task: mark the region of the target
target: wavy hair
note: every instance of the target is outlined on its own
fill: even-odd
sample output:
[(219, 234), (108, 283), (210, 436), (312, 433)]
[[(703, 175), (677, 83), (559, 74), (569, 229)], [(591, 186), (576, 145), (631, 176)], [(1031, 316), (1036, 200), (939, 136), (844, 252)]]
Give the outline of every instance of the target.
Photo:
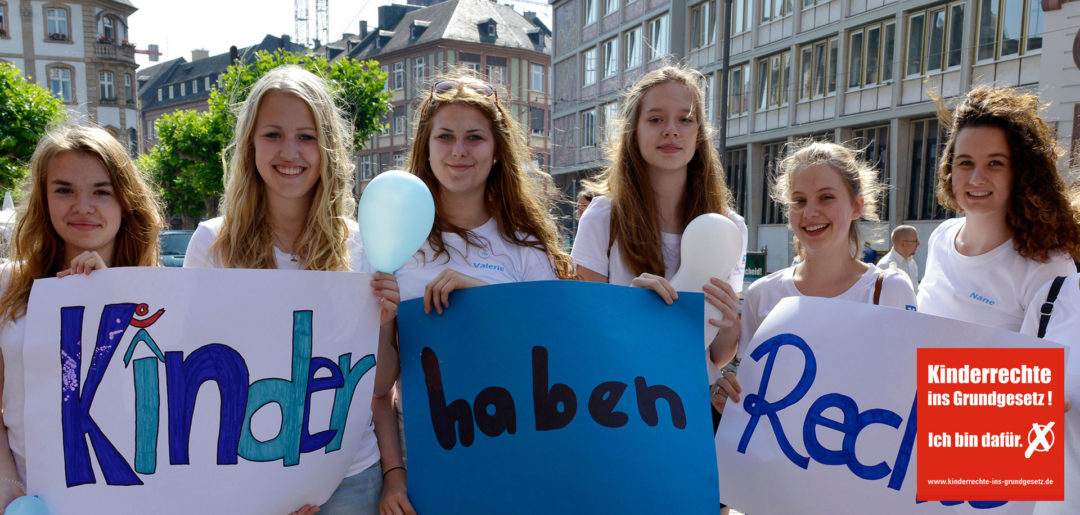
[[(770, 197), (776, 202), (784, 206), (785, 216), (790, 219), (791, 197), (790, 185), (792, 176), (795, 172), (811, 166), (826, 165), (836, 170), (851, 197), (853, 203), (858, 196), (863, 198), (863, 208), (859, 220), (874, 222), (879, 221), (878, 202), (883, 187), (878, 179), (878, 172), (862, 158), (862, 152), (844, 145), (830, 142), (807, 140), (802, 140), (788, 145), (787, 156), (778, 163), (776, 175), (770, 187)], [(865, 239), (860, 230), (857, 221), (853, 221), (849, 228), (849, 254), (853, 257), (857, 255)], [(805, 259), (805, 250), (796, 236), (794, 240), (796, 250), (800, 258)]]
[(162, 225), (161, 209), (156, 195), (146, 179), (136, 168), (125, 148), (114, 136), (99, 127), (65, 126), (49, 130), (40, 140), (30, 161), (29, 192), (21, 209), (12, 239), (10, 256), (13, 263), (7, 288), (0, 297), (0, 318), (12, 321), (24, 315), (34, 279), (53, 277), (66, 266), (64, 259), (65, 243), (51, 224), (47, 196), (48, 171), (51, 163), (58, 155), (69, 152), (86, 154), (99, 160), (107, 172), (117, 201), (121, 209), (121, 222), (116, 234), (111, 266), (157, 266), (159, 257), (158, 233)]
[(576, 276), (571, 258), (560, 246), (557, 229), (548, 212), (552, 201), (543, 195), (537, 184), (540, 172), (530, 168), (530, 152), (523, 138), (521, 126), (497, 100), (498, 95), (483, 95), (468, 85), (482, 81), (468, 74), (433, 78), (433, 84), (449, 80), (458, 81), (458, 85), (443, 92), (430, 91), (428, 96), (420, 103), (412, 147), (408, 160), (408, 170), (426, 182), (435, 199), (435, 220), (427, 241), (437, 256), (448, 253), (442, 235), (446, 231), (457, 234), (470, 245), (483, 248), (484, 243), (471, 231), (453, 225), (446, 219), (445, 208), (439, 201), (440, 185), (429, 163), (429, 141), (433, 128), (435, 114), (444, 106), (453, 104), (471, 107), (482, 113), (491, 123), (497, 162), (492, 167), (486, 182), (484, 196), (484, 209), (496, 219), (500, 233), (508, 241), (520, 246), (532, 247), (544, 251), (553, 264), (559, 278), (568, 279)]
[(321, 153), (319, 176), (304, 228), (294, 250), (305, 270), (341, 271), (350, 269), (350, 258), (347, 247), (349, 230), (345, 220), (354, 213), (355, 202), (352, 196), (353, 165), (349, 150), (352, 140), (352, 128), (346, 122), (325, 80), (295, 65), (285, 65), (270, 70), (254, 84), (247, 99), (239, 106), (234, 136), (226, 150), (228, 162), (225, 192), (221, 203), (224, 219), (221, 230), (211, 248), (225, 267), (269, 269), (276, 268), (273, 230), (269, 223), (265, 184), (256, 167), (253, 139), (260, 103), (268, 92), (282, 92), (302, 100), (310, 109), (317, 127), (317, 140)]
[(952, 183), (956, 138), (962, 129), (977, 127), (991, 127), (1004, 131), (1009, 148), (1012, 177), (1011, 190), (1006, 209), (1006, 225), (1012, 236), (1015, 249), (1022, 257), (1040, 262), (1048, 262), (1052, 251), (1064, 251), (1080, 261), (1080, 211), (1070, 205), (1069, 192), (1056, 164), (1057, 158), (1063, 155), (1049, 127), (1038, 112), (1046, 106), (1033, 94), (1022, 94), (1011, 88), (980, 86), (970, 91), (953, 111), (949, 111), (942, 99), (937, 98), (938, 116), (942, 124), (949, 127), (949, 136), (939, 163), (936, 196), (941, 205), (949, 209), (962, 212), (953, 192)]
[(612, 204), (610, 245), (617, 241), (624, 260), (635, 276), (646, 273), (663, 276), (665, 271), (658, 212), (654, 193), (650, 185), (646, 164), (637, 141), (637, 127), (645, 94), (654, 86), (671, 82), (684, 85), (693, 99), (691, 110), (699, 121), (694, 154), (688, 165), (679, 226), (683, 228), (697, 216), (707, 213), (718, 213), (729, 217), (732, 210), (731, 195), (725, 184), (723, 166), (712, 142), (714, 128), (704, 121), (704, 101), (699, 82), (702, 78), (701, 73), (679, 66), (669, 65), (648, 73), (638, 80), (623, 97), (616, 120), (607, 122), (613, 133), (605, 150), (609, 164), (597, 179), (584, 183), (588, 190), (608, 196)]

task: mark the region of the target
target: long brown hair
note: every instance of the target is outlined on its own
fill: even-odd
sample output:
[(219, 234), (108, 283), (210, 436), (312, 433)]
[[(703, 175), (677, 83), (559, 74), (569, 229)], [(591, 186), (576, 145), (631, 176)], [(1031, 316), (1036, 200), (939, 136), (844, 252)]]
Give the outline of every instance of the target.
[(507, 240), (517, 245), (531, 247), (544, 251), (554, 265), (558, 277), (565, 279), (576, 277), (571, 257), (560, 246), (556, 227), (548, 212), (551, 202), (540, 194), (533, 178), (529, 176), (530, 154), (522, 135), (522, 128), (497, 100), (497, 95), (484, 95), (468, 85), (479, 81), (475, 77), (461, 76), (434, 79), (436, 84), (445, 80), (457, 81), (458, 85), (443, 92), (432, 92), (419, 106), (419, 115), (408, 163), (409, 171), (422, 179), (432, 192), (435, 199), (435, 220), (427, 241), (437, 256), (448, 253), (441, 233), (450, 232), (457, 234), (470, 245), (483, 247), (484, 243), (471, 231), (455, 226), (446, 219), (444, 208), (439, 201), (440, 185), (430, 166), (428, 142), (433, 129), (433, 121), (438, 109), (451, 104), (468, 106), (480, 112), (491, 122), (497, 162), (493, 165), (486, 182), (484, 197), (484, 209), (496, 219), (500, 234)]
[(666, 66), (648, 73), (635, 83), (622, 99), (617, 120), (613, 122), (615, 131), (606, 150), (609, 164), (595, 182), (586, 182), (586, 188), (611, 198), (612, 242), (617, 241), (624, 260), (634, 275), (649, 273), (663, 276), (665, 271), (657, 205), (648, 177), (647, 167), (637, 142), (637, 126), (645, 94), (654, 86), (670, 82), (678, 83), (686, 87), (693, 99), (692, 111), (699, 124), (694, 155), (687, 166), (687, 175), (683, 197), (680, 224), (682, 229), (697, 216), (707, 213), (718, 213), (731, 216), (731, 196), (724, 181), (724, 173), (720, 158), (712, 143), (713, 128), (705, 121), (703, 95), (698, 83), (701, 77), (698, 72), (675, 66)]
[(1080, 261), (1080, 212), (1070, 204), (1068, 190), (1055, 162), (1062, 154), (1048, 125), (1038, 114), (1045, 107), (1035, 94), (1021, 94), (1012, 88), (981, 86), (972, 90), (951, 113), (941, 99), (937, 99), (939, 120), (949, 128), (949, 136), (938, 166), (937, 199), (947, 209), (962, 211), (955, 198), (952, 187), (952, 169), (957, 135), (965, 128), (992, 127), (1004, 131), (1009, 148), (1012, 180), (1005, 221), (1014, 241), (1014, 248), (1022, 257), (1040, 262), (1048, 262), (1051, 252), (1063, 251)]
[(268, 269), (276, 268), (273, 230), (268, 221), (268, 209), (264, 182), (256, 169), (253, 139), (259, 105), (266, 94), (272, 91), (283, 92), (304, 101), (311, 111), (317, 127), (317, 139), (321, 154), (319, 178), (314, 187), (315, 191), (304, 228), (294, 250), (307, 270), (342, 271), (351, 268), (347, 244), (349, 233), (345, 220), (353, 215), (355, 202), (352, 196), (353, 165), (349, 150), (352, 140), (351, 126), (345, 122), (325, 81), (317, 76), (295, 65), (286, 65), (272, 69), (256, 82), (247, 98), (239, 108), (234, 136), (227, 150), (229, 161), (225, 191), (222, 201), (223, 225), (212, 247), (224, 267)]
[(8, 285), (0, 299), (0, 318), (12, 321), (24, 315), (34, 279), (52, 277), (66, 266), (64, 259), (65, 244), (51, 224), (46, 196), (49, 165), (53, 159), (65, 152), (82, 153), (97, 158), (106, 170), (121, 210), (121, 222), (116, 235), (111, 266), (157, 266), (159, 250), (158, 233), (162, 224), (158, 199), (119, 141), (105, 130), (95, 127), (66, 126), (48, 131), (39, 142), (30, 162), (29, 193), (20, 214), (12, 240), (10, 256), (12, 263)]

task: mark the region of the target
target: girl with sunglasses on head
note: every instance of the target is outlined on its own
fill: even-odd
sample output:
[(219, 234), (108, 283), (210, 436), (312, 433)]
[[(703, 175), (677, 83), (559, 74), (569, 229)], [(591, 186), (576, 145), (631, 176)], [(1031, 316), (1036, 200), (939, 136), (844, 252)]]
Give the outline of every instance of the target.
[[(450, 310), (451, 291), (483, 285), (573, 278), (574, 272), (570, 256), (560, 249), (556, 229), (532, 175), (530, 152), (522, 136), (522, 128), (504, 107), (492, 85), (464, 74), (435, 82), (428, 97), (418, 106), (416, 130), (408, 163), (409, 171), (425, 181), (435, 200), (435, 220), (428, 239), (411, 260), (395, 273), (404, 300), (422, 297), (426, 312)], [(380, 348), (377, 387), (395, 383), (400, 373), (396, 345)], [(376, 391), (372, 409), (397, 416), (390, 387)], [(403, 467), (387, 476), (387, 486), (404, 497), (407, 473)], [(400, 451), (381, 440), (383, 453)]]
[(579, 273), (584, 280), (653, 289), (670, 305), (678, 296), (669, 281), (679, 267), (682, 233), (693, 218), (706, 213), (718, 213), (732, 219), (742, 234), (740, 264), (725, 277), (714, 277), (702, 287), (706, 301), (719, 309), (723, 320), (709, 319), (710, 323), (720, 329), (709, 349), (710, 361), (716, 365), (725, 365), (735, 356), (738, 339), (738, 292), (742, 289), (747, 239), (745, 222), (731, 207), (731, 195), (725, 185), (722, 166), (712, 141), (713, 130), (704, 120), (703, 94), (699, 86), (700, 74), (683, 68), (667, 66), (642, 76), (622, 99), (618, 119), (613, 122), (614, 128), (607, 154), (610, 162), (597, 182), (585, 185), (597, 194), (581, 217), (572, 252)]
[(949, 135), (938, 167), (937, 200), (946, 208), (965, 215), (945, 221), (930, 235), (925, 273), (918, 295), (919, 312), (1017, 331), (1021, 328), (1026, 309), (1039, 288), (1055, 277), (1077, 272), (1072, 260), (1080, 258), (1080, 215), (1068, 202), (1065, 184), (1055, 163), (1059, 154), (1051, 130), (1038, 114), (1042, 105), (1034, 94), (1021, 94), (1011, 89), (982, 86), (970, 91), (951, 114), (939, 99), (939, 116), (949, 127)]
[(124, 146), (105, 130), (94, 127), (65, 127), (49, 131), (40, 141), (30, 163), (29, 192), (11, 242), (11, 261), (0, 268), (0, 347), (4, 353), (0, 365), (0, 384), (2, 388), (3, 423), (0, 429), (0, 510), (25, 491), (25, 430), (33, 427), (33, 421), (24, 420), (23, 342), (27, 305), (34, 279), (89, 273), (93, 270), (121, 266), (158, 266), (158, 233), (162, 224), (157, 198), (129, 157)]
[[(240, 107), (233, 139), (228, 149), (230, 158), (222, 207), (225, 216), (201, 223), (191, 238), (185, 258), (184, 267), (251, 268), (356, 272), (373, 273), (363, 251), (357, 224), (353, 220), (351, 133), (324, 80), (296, 66), (288, 65), (272, 69), (256, 82)], [(353, 420), (362, 432), (363, 442), (345, 478), (321, 509), (321, 513), (378, 514), (383, 472), (401, 466), (397, 456), (381, 456), (376, 436), (380, 423), (370, 420)], [(371, 284), (381, 309), (380, 340), (394, 336), (393, 323), (399, 297), (396, 282), (390, 274), (375, 273)], [(299, 513), (319, 511), (306, 505)]]

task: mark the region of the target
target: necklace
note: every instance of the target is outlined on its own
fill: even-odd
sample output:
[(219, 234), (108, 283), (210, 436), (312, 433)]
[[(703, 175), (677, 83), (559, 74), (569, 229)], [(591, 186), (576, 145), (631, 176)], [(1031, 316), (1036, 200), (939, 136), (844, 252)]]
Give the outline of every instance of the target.
[(274, 233), (275, 245), (277, 249), (290, 256), (290, 261), (293, 263), (299, 263), (299, 256), (295, 254), (290, 250), (286, 250), (292, 248), (292, 246), (286, 246), (276, 232)]

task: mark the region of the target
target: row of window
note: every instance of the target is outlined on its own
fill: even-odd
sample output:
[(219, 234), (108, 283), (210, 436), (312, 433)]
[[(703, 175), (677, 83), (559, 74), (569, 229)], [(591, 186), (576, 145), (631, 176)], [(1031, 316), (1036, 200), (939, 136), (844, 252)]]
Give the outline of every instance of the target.
[[(72, 82), (73, 68), (62, 65), (52, 65), (47, 68), (47, 73), (50, 91), (64, 102), (69, 103), (76, 102)], [(101, 71), (98, 75), (98, 83), (101, 102), (117, 102), (115, 77), (113, 72), (107, 71)], [(123, 74), (123, 79), (127, 103), (133, 104), (135, 95), (132, 74)]]
[[(183, 97), (188, 94), (188, 86), (190, 83), (190, 90), (191, 94), (198, 94), (200, 90), (200, 79), (196, 78), (191, 80), (159, 87), (157, 91), (157, 101), (162, 102), (166, 97), (171, 100), (178, 96)], [(216, 83), (216, 79), (211, 76), (205, 76), (201, 78), (202, 86), (202, 90), (207, 92), (211, 89), (212, 85)]]
[[(616, 76), (620, 67), (619, 54), (619, 41), (623, 44), (622, 69), (633, 69), (643, 64), (645, 51), (649, 53), (648, 61), (652, 62), (669, 54), (669, 16), (666, 14), (651, 20), (643, 27), (639, 26), (628, 30), (621, 35), (603, 41), (599, 46), (585, 50), (581, 55), (582, 85), (591, 85), (600, 80)], [(645, 38), (642, 37), (642, 29), (646, 30)]]
[[(70, 15), (69, 9), (64, 7), (46, 7), (44, 12), (45, 18), (46, 37), (52, 40), (65, 41), (71, 38), (69, 19)], [(127, 26), (125, 20), (114, 15), (104, 15), (98, 21), (97, 27), (99, 40), (113, 42), (127, 40)], [(8, 2), (0, 2), (0, 36), (7, 37), (9, 29), (8, 24)]]
[[(483, 71), (488, 81), (495, 85), (505, 86), (508, 80), (507, 65), (507, 58), (490, 56), (486, 57), (486, 67), (482, 65), (481, 55), (464, 53), (459, 53), (459, 65), (478, 75)], [(406, 89), (406, 61), (400, 61), (392, 64), (392, 71), (386, 66), (382, 66), (383, 72), (388, 74), (388, 79), (385, 85), (386, 89), (400, 91)], [(546, 91), (545, 65), (530, 62), (529, 89), (533, 91), (542, 92)], [(425, 83), (427, 74), (426, 57), (421, 56), (411, 58), (413, 84), (420, 85)]]

